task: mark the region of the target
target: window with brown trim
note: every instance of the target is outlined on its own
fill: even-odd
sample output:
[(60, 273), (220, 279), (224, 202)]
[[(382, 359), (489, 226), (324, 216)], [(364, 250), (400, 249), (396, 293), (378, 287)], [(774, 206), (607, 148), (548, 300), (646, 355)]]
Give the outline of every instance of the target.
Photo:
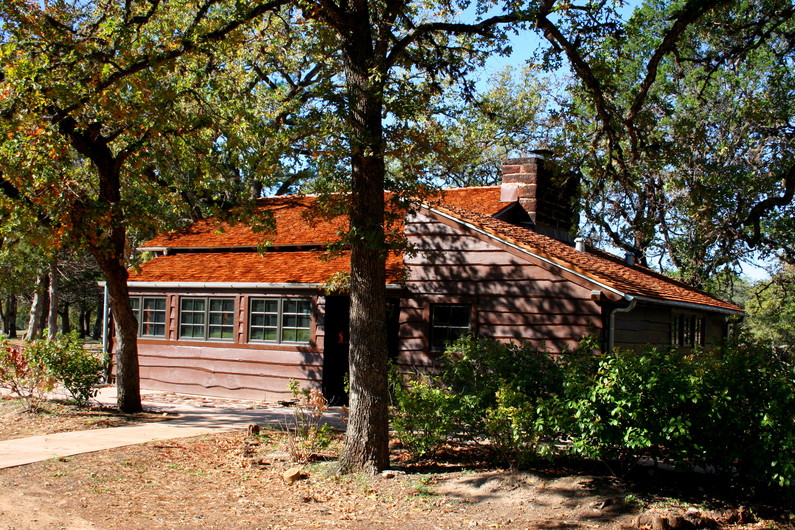
[(680, 314), (673, 314), (671, 324), (671, 342), (672, 346), (681, 346), (686, 347), (703, 346), (705, 342), (705, 317), (701, 316)]
[(180, 302), (179, 339), (186, 339), (218, 341), (232, 341), (234, 337), (234, 298), (218, 297), (181, 297)]
[(161, 338), (165, 338), (166, 308), (166, 298), (163, 296), (131, 296), (130, 301), (131, 307), (138, 323), (138, 336), (142, 337)]
[(311, 303), (309, 299), (301, 298), (251, 298), (249, 309), (249, 341), (256, 342), (299, 343), (310, 343), (311, 327)]
[(443, 303), (441, 304), (432, 304), (430, 308), (430, 346), (433, 351), (441, 351), (471, 330), (471, 316), (472, 308), (470, 304), (453, 304)]

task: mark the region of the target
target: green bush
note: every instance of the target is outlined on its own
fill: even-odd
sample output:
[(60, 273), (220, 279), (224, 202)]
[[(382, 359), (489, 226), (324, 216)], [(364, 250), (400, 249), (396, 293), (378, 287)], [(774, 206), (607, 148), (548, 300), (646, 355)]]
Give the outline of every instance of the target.
[(557, 409), (558, 397), (563, 388), (563, 373), (559, 364), (547, 353), (527, 344), (506, 344), (489, 339), (466, 337), (453, 344), (445, 355), (446, 365), (442, 372), (442, 378), (452, 391), (453, 406), (465, 437), (472, 439), (487, 438), (502, 456), (512, 464), (522, 464), (551, 451), (554, 445), (546, 442), (553, 441), (557, 434)]
[(619, 460), (627, 465), (641, 454), (660, 460), (680, 457), (682, 450), (688, 446), (691, 422), (688, 407), (694, 398), (695, 388), (689, 374), (689, 359), (676, 351), (663, 351), (651, 348), (640, 353), (629, 351), (615, 351), (605, 355), (569, 359), (566, 368), (564, 407), (567, 415), (560, 419), (571, 441), (570, 450), (587, 457), (605, 460)]
[(78, 404), (84, 404), (92, 397), (96, 395), (95, 385), (100, 381), (103, 366), (102, 361), (90, 352), (84, 349), (78, 338), (77, 333), (73, 331), (69, 334), (59, 335), (52, 341), (44, 339), (33, 341), (25, 348), (24, 353), (29, 362), (43, 366), (47, 373), (53, 377), (59, 384), (63, 385)]
[(392, 424), (397, 436), (414, 457), (430, 454), (451, 437), (466, 440), (488, 440), (498, 454), (513, 465), (522, 464), (550, 451), (555, 445), (543, 443), (555, 438), (557, 395), (562, 388), (562, 375), (559, 367), (549, 355), (529, 346), (505, 344), (487, 339), (467, 337), (456, 342), (445, 355), (439, 375), (408, 378), (392, 371), (393, 403)]
[(744, 340), (699, 359), (699, 401), (696, 405), (691, 433), (693, 440), (688, 456), (689, 461), (696, 465), (713, 467), (719, 472), (739, 476), (754, 482), (791, 486), (795, 484), (795, 363), (790, 355), (775, 351), (752, 341)]
[(791, 485), (795, 477), (795, 385), (792, 360), (745, 341), (716, 352), (685, 355), (675, 350), (646, 349), (642, 352), (618, 351), (603, 356), (570, 359), (566, 367), (563, 416), (559, 418), (571, 442), (569, 451), (591, 458), (620, 461), (627, 464), (644, 455), (682, 467), (698, 467), (756, 483)]
[(451, 409), (451, 397), (446, 387), (438, 376), (416, 376), (406, 379), (395, 366), (390, 372), (390, 382), (393, 405), (391, 412), (391, 423), (395, 434), (414, 459), (432, 454), (452, 435), (455, 429), (454, 413)]

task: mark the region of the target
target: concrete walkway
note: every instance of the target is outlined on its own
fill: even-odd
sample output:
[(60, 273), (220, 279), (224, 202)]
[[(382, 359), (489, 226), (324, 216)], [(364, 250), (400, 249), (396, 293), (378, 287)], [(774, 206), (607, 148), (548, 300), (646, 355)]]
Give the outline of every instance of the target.
[[(34, 462), (159, 440), (183, 438), (244, 429), (251, 424), (284, 428), (292, 423), (292, 408), (243, 401), (225, 400), (171, 394), (147, 392), (142, 394), (142, 402), (145, 410), (177, 415), (174, 419), (128, 426), (68, 432), (10, 440), (0, 442), (0, 469), (22, 465)], [(101, 390), (96, 399), (101, 405), (116, 407), (116, 388), (109, 387)], [(342, 429), (339, 410), (335, 409), (325, 415), (324, 420), (336, 428)]]

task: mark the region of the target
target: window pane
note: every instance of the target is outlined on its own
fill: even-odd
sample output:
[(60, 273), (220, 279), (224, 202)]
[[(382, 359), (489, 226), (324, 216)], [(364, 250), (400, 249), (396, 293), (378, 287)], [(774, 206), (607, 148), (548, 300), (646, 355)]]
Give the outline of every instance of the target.
[(308, 299), (286, 299), (283, 303), (283, 312), (281, 320), (283, 342), (309, 342), (310, 338), (311, 316), (311, 305)]
[(432, 349), (437, 350), (441, 350), (445, 348), (447, 344), (453, 342), (468, 332), (470, 328), (471, 306), (468, 304), (433, 304), (431, 308), (430, 337), (430, 341)]
[(140, 311), (141, 331), (141, 336), (148, 337), (165, 337), (166, 309), (166, 301), (165, 297), (144, 297), (142, 300), (142, 310)]
[(203, 298), (195, 298), (185, 297), (180, 300), (180, 329), (179, 334), (180, 338), (201, 339), (205, 339), (205, 314), (206, 300)]
[(249, 341), (278, 341), (278, 319), (279, 299), (269, 298), (256, 298), (251, 300), (250, 306), (249, 323)]

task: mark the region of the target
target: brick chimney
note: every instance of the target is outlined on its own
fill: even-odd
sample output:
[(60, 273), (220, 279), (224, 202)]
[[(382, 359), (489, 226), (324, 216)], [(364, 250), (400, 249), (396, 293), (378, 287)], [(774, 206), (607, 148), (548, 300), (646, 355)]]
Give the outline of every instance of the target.
[(573, 241), (570, 234), (575, 231), (578, 225), (579, 215), (578, 199), (579, 175), (572, 173), (562, 173), (547, 160), (551, 152), (546, 150), (537, 150), (529, 157), (506, 159), (502, 165), (502, 177), (501, 200), (505, 202), (518, 201), (528, 215), (535, 231), (569, 243)]

